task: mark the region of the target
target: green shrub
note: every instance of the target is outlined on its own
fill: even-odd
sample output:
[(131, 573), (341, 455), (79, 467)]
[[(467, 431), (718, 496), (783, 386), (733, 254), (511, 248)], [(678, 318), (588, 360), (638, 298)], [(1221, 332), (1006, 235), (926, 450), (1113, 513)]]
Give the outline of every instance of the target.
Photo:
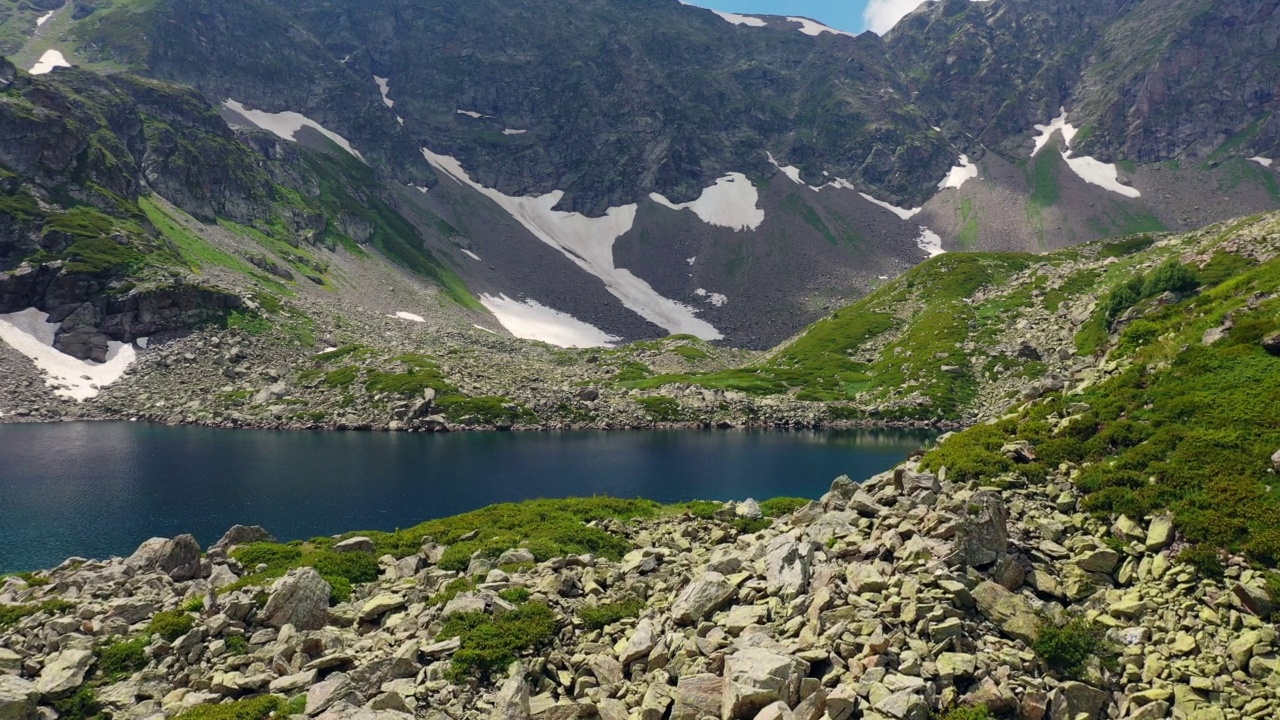
[(452, 600), (460, 593), (473, 591), (476, 586), (475, 582), (469, 578), (463, 577), (452, 580), (448, 583), (439, 591), (430, 597), (427, 601), (429, 605), (436, 605), (443, 606)]
[(995, 720), (985, 703), (972, 706), (964, 706), (956, 707), (942, 714), (936, 716), (937, 720)]
[(194, 627), (194, 618), (191, 614), (178, 610), (157, 613), (153, 618), (148, 627), (148, 633), (158, 636), (169, 642), (173, 642), (187, 633)]
[(96, 648), (94, 652), (97, 659), (97, 669), (108, 683), (115, 682), (143, 669), (148, 663), (145, 651), (149, 638), (144, 635), (128, 640), (121, 640)]
[(1195, 290), (1200, 284), (1200, 280), (1195, 270), (1174, 260), (1170, 259), (1151, 272), (1146, 278), (1143, 287), (1143, 296), (1148, 297), (1153, 297), (1166, 292), (1185, 294)]
[(760, 502), (760, 507), (764, 517), (773, 518), (781, 517), (791, 513), (798, 509), (807, 505), (811, 502), (809, 499), (792, 497), (779, 497)]
[(341, 577), (353, 584), (361, 584), (377, 580), (379, 573), (379, 565), (373, 554), (356, 552), (337, 552), (330, 550), (320, 550), (304, 559), (304, 564), (313, 567), (323, 577)]
[(1117, 258), (1132, 255), (1147, 249), (1155, 243), (1155, 239), (1148, 235), (1140, 235), (1135, 237), (1108, 244), (1101, 248), (1096, 256), (1100, 259)]
[(1078, 678), (1091, 657), (1098, 657), (1105, 661), (1111, 654), (1111, 650), (1105, 638), (1105, 629), (1082, 619), (1075, 619), (1062, 626), (1049, 625), (1042, 628), (1039, 636), (1032, 645), (1033, 649), (1051, 670), (1068, 678)]
[(65, 613), (75, 608), (74, 604), (61, 600), (50, 600), (37, 604), (15, 605), (0, 605), (0, 629), (15, 625), (23, 619), (41, 613), (48, 613), (54, 615)]
[(203, 611), (205, 607), (204, 597), (197, 596), (188, 599), (181, 604), (180, 609), (185, 612), (199, 613)]
[(723, 507), (723, 503), (708, 501), (697, 500), (681, 504), (675, 507), (692, 515), (693, 517), (704, 520), (710, 520), (714, 519), (718, 511)]
[(492, 672), (505, 669), (521, 652), (534, 649), (548, 643), (557, 630), (557, 622), (550, 608), (540, 603), (529, 602), (512, 611), (495, 617), (483, 612), (462, 613), (453, 616), (446, 622), (439, 635), (440, 639), (461, 638), (460, 649), (454, 654), (449, 675), (455, 683), (474, 677), (486, 680)]
[(653, 422), (678, 422), (681, 418), (681, 407), (679, 401), (673, 398), (661, 397), (648, 397), (638, 398), (637, 402)]
[(59, 720), (106, 720), (109, 716), (105, 714), (102, 706), (98, 701), (92, 688), (86, 685), (77, 689), (69, 696), (55, 700), (51, 704), (58, 714)]
[(1179, 561), (1189, 565), (1203, 578), (1219, 580), (1224, 577), (1225, 569), (1220, 552), (1216, 547), (1206, 544), (1198, 544), (1187, 548), (1180, 552), (1177, 558)]
[(938, 471), (945, 466), (948, 479), (958, 482), (966, 482), (993, 478), (1012, 469), (1013, 462), (998, 451), (1009, 441), (1009, 435), (998, 425), (979, 425), (951, 438), (923, 458), (921, 466), (930, 471)]
[(229, 655), (242, 655), (247, 653), (249, 648), (249, 643), (245, 636), (241, 635), (229, 635), (225, 640), (227, 651)]
[(772, 526), (773, 522), (771, 519), (764, 517), (759, 518), (737, 517), (732, 521), (732, 525), (739, 534), (747, 535), (759, 532)]
[(499, 592), (498, 594), (501, 599), (507, 602), (518, 605), (527, 602), (531, 594), (527, 588), (523, 587), (513, 587)]
[(246, 699), (216, 704), (199, 705), (174, 715), (172, 720), (265, 720), (286, 705), (281, 697), (273, 695), (264, 695)]
[(577, 614), (587, 628), (591, 630), (599, 630), (624, 618), (637, 617), (644, 607), (644, 602), (638, 598), (631, 598), (620, 602), (597, 605), (587, 605), (582, 607)]

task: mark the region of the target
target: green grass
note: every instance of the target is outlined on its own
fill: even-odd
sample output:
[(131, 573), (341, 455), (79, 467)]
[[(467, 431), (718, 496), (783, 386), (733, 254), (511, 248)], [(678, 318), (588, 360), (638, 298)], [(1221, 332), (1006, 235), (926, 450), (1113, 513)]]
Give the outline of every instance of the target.
[(97, 660), (97, 671), (107, 683), (116, 682), (145, 668), (148, 662), (145, 650), (150, 640), (146, 634), (127, 640), (118, 640), (96, 648), (94, 652)]
[(683, 418), (679, 401), (673, 398), (665, 397), (643, 397), (636, 400), (646, 415), (654, 422), (678, 422)]
[(173, 720), (264, 720), (285, 709), (285, 700), (275, 695), (262, 695), (254, 697), (217, 704), (200, 705), (173, 715)]
[(457, 637), (461, 638), (461, 645), (451, 659), (450, 679), (458, 683), (471, 678), (487, 679), (494, 672), (505, 670), (521, 653), (546, 645), (553, 637), (559, 625), (554, 614), (546, 605), (535, 602), (527, 602), (513, 611), (494, 616), (484, 612), (463, 613), (455, 615), (447, 620), (438, 636), (442, 640)]
[(682, 345), (675, 348), (675, 352), (683, 358), (690, 361), (696, 361), (708, 359), (711, 356), (704, 350), (698, 347)]
[(153, 618), (148, 627), (148, 633), (155, 635), (169, 642), (173, 642), (187, 633), (194, 627), (194, 618), (190, 613), (179, 610), (174, 610), (157, 613)]
[(26, 618), (41, 613), (56, 615), (65, 613), (75, 608), (75, 605), (69, 602), (60, 600), (50, 600), (39, 603), (16, 605), (0, 605), (0, 629), (4, 629), (14, 625)]
[(600, 630), (625, 618), (637, 617), (644, 607), (644, 601), (638, 598), (630, 598), (620, 602), (595, 605), (585, 605), (579, 610), (578, 615), (584, 626), (590, 630)]
[(957, 242), (964, 251), (971, 251), (977, 247), (979, 236), (979, 229), (977, 213), (970, 198), (966, 197), (961, 200), (959, 212), (961, 217), (961, 227), (957, 234)]
[(1077, 618), (1061, 626), (1049, 625), (1042, 628), (1032, 647), (1036, 653), (1052, 671), (1068, 678), (1079, 679), (1091, 658), (1100, 658), (1104, 663), (1114, 656), (1114, 651), (1106, 639), (1106, 628)]
[(364, 553), (341, 553), (331, 550), (332, 540), (328, 538), (318, 538), (309, 543), (278, 544), (274, 543), (257, 543), (237, 549), (231, 554), (251, 573), (223, 591), (254, 585), (263, 585), (297, 567), (312, 567), (331, 585), (330, 601), (335, 604), (349, 599), (353, 585), (367, 583), (377, 579), (379, 570), (375, 557)]

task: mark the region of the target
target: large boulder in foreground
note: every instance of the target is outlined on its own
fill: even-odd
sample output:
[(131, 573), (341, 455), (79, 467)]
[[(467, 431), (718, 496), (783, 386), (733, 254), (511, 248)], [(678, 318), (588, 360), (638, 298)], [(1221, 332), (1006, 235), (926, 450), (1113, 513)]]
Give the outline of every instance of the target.
[(998, 493), (981, 491), (972, 496), (965, 504), (955, 530), (954, 552), (947, 558), (953, 565), (963, 567), (983, 567), (991, 565), (1008, 553), (1009, 542), (1007, 525), (1008, 515), (1004, 501)]
[(67, 695), (83, 684), (87, 673), (94, 660), (94, 655), (91, 650), (74, 648), (61, 651), (47, 662), (36, 680), (35, 689), (41, 696), (52, 698)]
[(201, 577), (203, 568), (200, 545), (192, 535), (184, 534), (172, 539), (154, 538), (146, 541), (126, 560), (126, 564), (138, 572), (159, 572), (167, 575), (176, 582), (183, 582)]
[(752, 717), (763, 708), (779, 701), (793, 708), (799, 700), (800, 681), (807, 675), (809, 667), (805, 661), (763, 648), (753, 647), (742, 650), (727, 657), (725, 663), (721, 712), (721, 720), (741, 720)]
[(210, 547), (210, 552), (228, 550), (233, 547), (247, 545), (260, 542), (274, 543), (278, 539), (265, 529), (259, 526), (247, 526), (237, 524), (229, 529), (215, 544)]
[(683, 590), (672, 605), (672, 616), (677, 624), (692, 625), (706, 618), (729, 602), (736, 595), (736, 587), (718, 572), (706, 572)]
[(28, 681), (13, 675), (0, 675), (0, 720), (35, 720), (37, 716), (37, 701), (39, 694), (34, 684)]
[(268, 601), (259, 616), (261, 622), (269, 627), (280, 628), (288, 624), (300, 630), (317, 630), (324, 627), (327, 621), (331, 587), (314, 568), (306, 567), (292, 570), (273, 584)]
[(991, 581), (986, 581), (976, 587), (971, 594), (981, 614), (994, 624), (999, 627), (1002, 633), (1009, 637), (1031, 643), (1039, 636), (1041, 622), (1026, 599)]

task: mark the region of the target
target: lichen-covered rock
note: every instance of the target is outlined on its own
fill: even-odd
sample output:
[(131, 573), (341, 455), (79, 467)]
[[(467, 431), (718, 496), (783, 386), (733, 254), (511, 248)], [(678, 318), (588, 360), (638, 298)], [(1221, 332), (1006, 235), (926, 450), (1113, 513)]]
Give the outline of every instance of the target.
[(304, 567), (292, 570), (273, 584), (268, 600), (259, 617), (260, 621), (267, 626), (278, 628), (291, 625), (300, 630), (318, 630), (326, 625), (331, 587), (314, 568)]
[(188, 534), (184, 534), (172, 539), (156, 538), (145, 541), (125, 562), (137, 571), (158, 571), (166, 574), (176, 582), (189, 581), (202, 575), (201, 549), (194, 537)]

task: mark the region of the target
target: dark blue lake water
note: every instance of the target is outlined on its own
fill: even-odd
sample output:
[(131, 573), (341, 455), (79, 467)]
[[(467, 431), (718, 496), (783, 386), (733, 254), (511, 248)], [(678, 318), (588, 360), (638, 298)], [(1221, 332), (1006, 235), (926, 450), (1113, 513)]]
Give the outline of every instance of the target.
[(50, 567), (73, 555), (98, 558), (128, 554), (146, 538), (191, 532), (206, 547), (234, 523), (262, 525), (284, 540), (364, 529), (394, 529), (500, 502), (593, 495), (649, 498), (664, 502), (703, 499), (718, 500), (788, 496), (818, 498), (840, 474), (861, 480), (891, 467), (935, 435), (924, 431), (704, 431), (406, 434), (233, 431), (123, 423), (76, 423), (44, 425), (0, 425), (0, 572)]

